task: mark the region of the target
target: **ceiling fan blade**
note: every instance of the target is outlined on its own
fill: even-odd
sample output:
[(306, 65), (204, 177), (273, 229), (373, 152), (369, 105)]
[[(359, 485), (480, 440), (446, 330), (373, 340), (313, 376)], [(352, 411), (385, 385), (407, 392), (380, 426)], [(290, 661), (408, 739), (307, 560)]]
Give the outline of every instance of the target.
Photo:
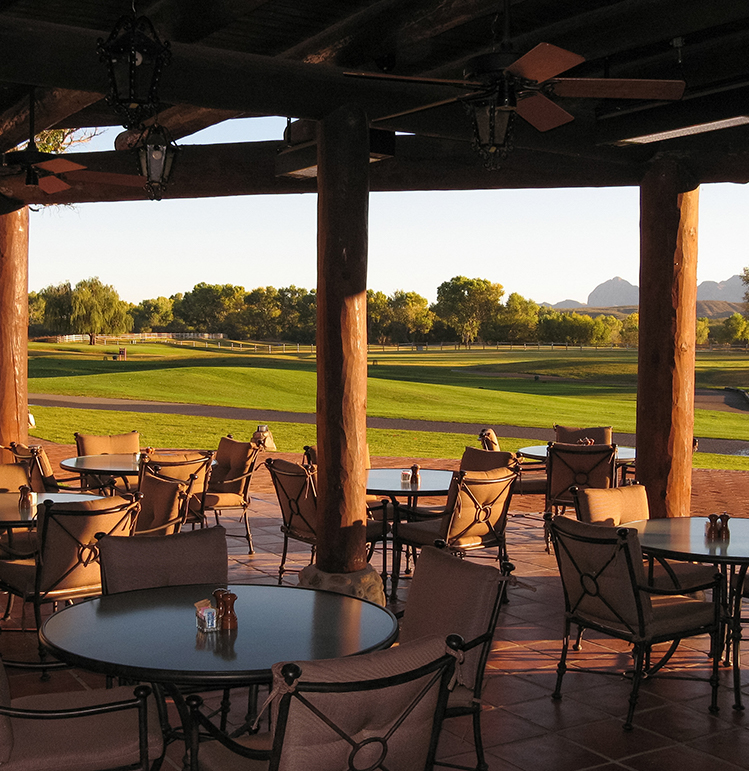
[(53, 194), (65, 191), (66, 190), (71, 189), (71, 186), (61, 179), (53, 175), (48, 176), (39, 176), (38, 185), (42, 190), (44, 192), (48, 194)]
[(429, 78), (414, 76), (394, 75), (382, 73), (358, 72), (343, 72), (343, 76), (366, 79), (385, 80), (423, 84), (434, 85), (447, 85), (462, 88), (482, 88), (486, 85), (476, 81), (433, 78)]
[(34, 165), (41, 169), (57, 174), (76, 170), (85, 169), (86, 167), (64, 158), (55, 158), (34, 164)]
[(682, 97), (686, 83), (680, 80), (617, 79), (611, 78), (563, 78), (551, 80), (554, 95), (565, 97), (579, 97), (633, 99), (677, 100)]
[(585, 61), (584, 57), (548, 43), (540, 43), (529, 52), (518, 59), (505, 70), (515, 76), (535, 81), (540, 83)]
[(72, 171), (66, 174), (66, 178), (72, 182), (89, 182), (95, 184), (113, 185), (135, 187), (143, 187), (145, 184), (145, 179), (137, 175), (131, 175), (108, 172), (90, 171), (81, 166), (81, 170)]
[(518, 99), (516, 113), (539, 131), (544, 132), (574, 120), (574, 116), (541, 94), (534, 93), (529, 96)]

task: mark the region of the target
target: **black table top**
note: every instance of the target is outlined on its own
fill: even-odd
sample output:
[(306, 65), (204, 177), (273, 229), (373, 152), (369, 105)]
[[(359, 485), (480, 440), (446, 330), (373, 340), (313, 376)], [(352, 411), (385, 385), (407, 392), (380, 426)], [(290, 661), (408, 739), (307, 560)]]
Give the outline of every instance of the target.
[(334, 658), (389, 647), (397, 637), (397, 621), (390, 611), (367, 601), (345, 595), (293, 587), (258, 585), (233, 585), (229, 588), (238, 595), (235, 605), (239, 628), (231, 632), (200, 632), (196, 627), (194, 602), (209, 598), (216, 586), (192, 585), (119, 593), (92, 599), (60, 610), (45, 621), (39, 636), (46, 647), (62, 661), (97, 672), (152, 682), (214, 686), (268, 681), (274, 662)]
[(749, 563), (749, 519), (734, 517), (729, 520), (729, 539), (709, 540), (706, 535), (708, 519), (704, 517), (675, 517), (628, 522), (625, 526), (637, 529), (641, 546), (644, 552), (656, 556), (701, 562), (741, 565)]
[(454, 472), (447, 470), (420, 469), (419, 473), (420, 481), (418, 485), (400, 481), (402, 472), (410, 469), (390, 468), (382, 468), (378, 469), (369, 469), (366, 492), (371, 495), (404, 496), (413, 497), (447, 495)]

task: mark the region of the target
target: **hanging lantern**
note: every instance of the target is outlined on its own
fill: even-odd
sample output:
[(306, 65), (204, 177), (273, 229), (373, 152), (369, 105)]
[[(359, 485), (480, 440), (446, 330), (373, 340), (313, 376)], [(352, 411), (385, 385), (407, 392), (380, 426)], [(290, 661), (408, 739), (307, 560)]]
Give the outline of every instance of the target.
[(465, 105), (472, 117), (473, 127), (473, 147), (484, 159), (487, 168), (496, 169), (512, 148), (512, 136), (517, 102), (514, 88), (507, 78), (500, 80), (492, 91), (465, 101)]
[(170, 176), (174, 158), (177, 152), (178, 148), (169, 135), (166, 129), (154, 123), (144, 133), (138, 150), (141, 172), (146, 181), (145, 188), (151, 200), (161, 200)]
[(121, 117), (125, 128), (136, 128), (142, 125), (143, 121), (155, 113), (159, 103), (157, 89), (162, 68), (169, 62), (171, 55), (169, 43), (160, 41), (151, 21), (145, 16), (136, 17), (134, 13), (120, 17), (107, 41), (100, 38), (97, 49), (100, 59), (108, 67), (110, 86), (108, 101)]

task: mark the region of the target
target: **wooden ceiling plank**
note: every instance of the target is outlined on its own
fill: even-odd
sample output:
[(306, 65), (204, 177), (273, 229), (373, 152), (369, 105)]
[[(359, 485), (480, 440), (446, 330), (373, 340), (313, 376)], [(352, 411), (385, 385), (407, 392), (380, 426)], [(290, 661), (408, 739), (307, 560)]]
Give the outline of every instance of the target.
[[(81, 109), (101, 99), (101, 94), (85, 91), (76, 91), (54, 88), (45, 90), (38, 90), (35, 94), (35, 127), (37, 132), (52, 127), (60, 120), (76, 113)], [(27, 98), (0, 113), (0, 152), (10, 151), (20, 144), (29, 141), (29, 104)]]

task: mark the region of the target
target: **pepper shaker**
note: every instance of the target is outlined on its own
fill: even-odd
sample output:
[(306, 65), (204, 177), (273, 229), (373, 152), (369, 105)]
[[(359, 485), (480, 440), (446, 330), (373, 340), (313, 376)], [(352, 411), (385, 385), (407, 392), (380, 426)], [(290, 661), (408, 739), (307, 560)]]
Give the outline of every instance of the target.
[(237, 629), (238, 625), (238, 621), (236, 613), (234, 609), (234, 604), (237, 598), (237, 594), (227, 591), (223, 594), (224, 610), (224, 614), (221, 621), (221, 630), (230, 630)]

